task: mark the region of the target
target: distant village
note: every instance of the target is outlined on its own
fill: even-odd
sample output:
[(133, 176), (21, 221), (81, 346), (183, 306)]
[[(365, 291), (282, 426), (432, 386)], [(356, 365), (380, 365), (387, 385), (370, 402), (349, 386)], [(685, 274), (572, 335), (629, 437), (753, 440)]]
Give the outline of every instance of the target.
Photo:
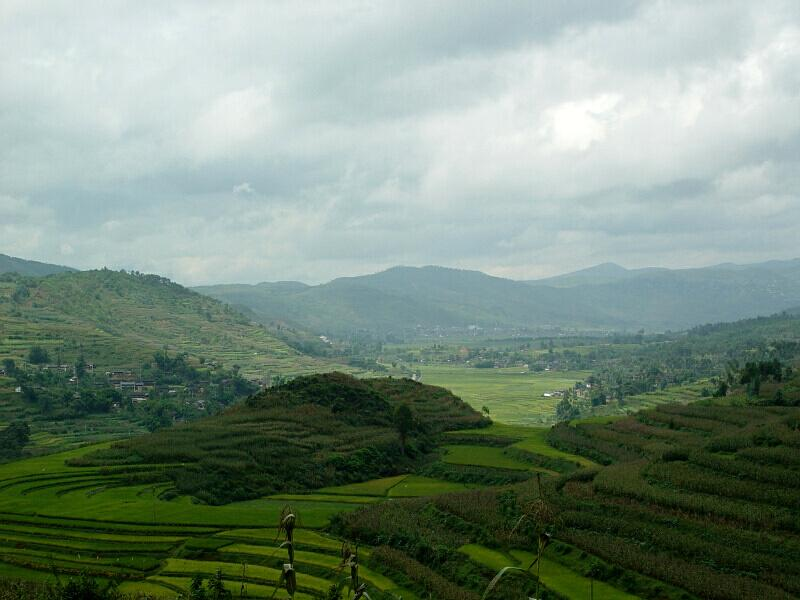
[[(173, 398), (182, 400), (182, 404), (204, 412), (208, 406), (209, 392), (233, 383), (235, 375), (215, 381), (209, 376), (207, 381), (183, 381), (176, 383), (160, 383), (153, 379), (144, 378), (132, 368), (113, 368), (100, 375), (94, 363), (84, 363), (79, 366), (75, 364), (49, 364), (29, 365), (35, 368), (36, 373), (57, 375), (62, 382), (75, 386), (74, 399), (80, 399), (82, 391), (94, 388), (99, 390), (111, 388), (119, 393), (118, 400), (113, 401), (110, 407), (111, 411), (121, 411), (125, 405), (134, 406), (140, 405), (155, 397), (166, 399)], [(262, 389), (274, 382), (268, 378), (247, 380), (251, 392), (255, 389)], [(0, 376), (11, 376), (6, 367), (0, 367)], [(215, 361), (208, 361), (204, 365), (213, 369), (219, 366)], [(23, 385), (18, 385), (13, 389), (17, 393), (24, 393)], [(42, 384), (33, 387), (42, 389)]]

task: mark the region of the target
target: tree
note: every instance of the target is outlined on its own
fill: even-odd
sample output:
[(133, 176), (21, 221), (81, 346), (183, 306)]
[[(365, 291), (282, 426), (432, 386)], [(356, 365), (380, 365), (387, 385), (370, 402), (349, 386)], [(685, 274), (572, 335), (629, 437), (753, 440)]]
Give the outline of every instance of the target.
[(201, 574), (197, 573), (193, 576), (190, 584), (189, 591), (189, 600), (206, 600), (206, 593), (205, 589), (203, 585), (203, 579)]
[(558, 421), (566, 421), (578, 416), (579, 412), (578, 410), (571, 402), (568, 394), (565, 394), (556, 407), (556, 417)]
[(221, 569), (217, 568), (214, 576), (208, 581), (209, 599), (212, 600), (229, 600), (232, 596), (231, 592), (225, 589)]
[(341, 600), (342, 596), (341, 597), (341, 592), (339, 588), (336, 584), (332, 584), (329, 588), (326, 595), (325, 600)]
[(50, 358), (48, 353), (45, 349), (40, 346), (34, 346), (29, 350), (28, 357), (28, 361), (32, 364), (44, 364), (49, 362)]
[(407, 437), (414, 427), (414, 421), (413, 414), (410, 408), (407, 404), (400, 404), (395, 411), (394, 418), (395, 426), (400, 436), (401, 446), (405, 454)]
[(0, 432), (0, 456), (8, 458), (14, 458), (20, 456), (24, 447), (28, 442), (30, 438), (30, 429), (26, 423), (19, 421), (11, 424)]
[(84, 376), (86, 372), (86, 363), (83, 355), (81, 354), (76, 361), (75, 366), (75, 373), (76, 377), (80, 378)]
[(16, 364), (14, 360), (10, 358), (3, 359), (3, 367), (5, 371), (7, 376), (14, 376), (16, 373)]
[(38, 400), (38, 396), (35, 390), (32, 386), (26, 385), (22, 385), (21, 388), (22, 393), (25, 400), (31, 403), (36, 403)]
[(605, 405), (607, 402), (607, 398), (604, 392), (600, 391), (599, 392), (593, 393), (591, 397), (591, 402), (592, 406), (596, 406)]

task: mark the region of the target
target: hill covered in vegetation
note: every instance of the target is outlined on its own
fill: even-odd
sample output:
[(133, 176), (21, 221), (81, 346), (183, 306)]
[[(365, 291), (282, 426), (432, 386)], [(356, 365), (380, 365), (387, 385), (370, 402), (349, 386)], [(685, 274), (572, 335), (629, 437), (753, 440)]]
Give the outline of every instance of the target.
[(278, 374), (294, 374), (323, 370), (327, 364), (298, 352), (265, 328), (220, 302), (187, 289), (160, 276), (104, 270), (71, 272), (36, 278), (12, 274), (0, 275), (0, 357), (25, 362), (32, 347), (40, 347), (46, 351), (50, 362), (74, 364), (79, 357), (101, 369), (130, 367), (136, 368), (159, 351), (188, 354), (196, 364), (201, 359), (213, 360), (231, 367), (238, 364), (244, 374), (263, 377)]
[(204, 286), (196, 290), (235, 306), (246, 307), (262, 322), (281, 319), (317, 333), (342, 336), (358, 331), (406, 336), (421, 332), (463, 332), (469, 327), (534, 330), (559, 328), (666, 331), (686, 329), (703, 323), (728, 321), (776, 313), (800, 304), (800, 261), (776, 261), (746, 266), (726, 265), (697, 269), (647, 269), (629, 270), (609, 264), (555, 278), (524, 282), (490, 276), (479, 272), (436, 267), (397, 267), (371, 275), (336, 279), (314, 287), (296, 282), (263, 283), (256, 285)]
[(358, 379), (340, 372), (300, 377), (280, 386), (268, 389), (217, 415), (119, 443), (109, 450), (97, 452), (80, 464), (112, 465), (129, 464), (168, 465), (162, 472), (173, 481), (177, 493), (191, 495), (206, 502), (216, 504), (282, 492), (299, 492), (406, 472), (435, 450), (439, 434), (443, 431), (487, 425), (489, 421), (446, 390), (403, 379)]
[[(517, 447), (536, 451), (577, 453), (587, 460), (581, 469), (565, 471), (559, 476), (500, 487), (372, 505), (337, 518), (334, 525), (338, 534), (362, 543), (382, 545), (373, 551), (394, 570), (424, 584), (440, 598), (480, 598), (486, 583), (468, 570), (475, 563), (482, 565), (485, 579), (505, 567), (527, 568), (544, 546), (543, 558), (535, 571), (546, 585), (567, 587), (577, 574), (592, 579), (599, 597), (671, 600), (760, 598), (777, 599), (800, 597), (800, 378), (793, 368), (769, 361), (748, 363), (738, 371), (733, 394), (691, 402), (663, 405), (623, 418), (592, 419), (557, 425), (546, 435), (551, 446), (522, 442)], [(534, 583), (511, 571), (491, 598), (526, 598), (532, 595)], [(487, 429), (487, 435), (523, 436), (525, 428)], [(586, 597), (590, 582), (585, 579), (565, 597)], [(602, 590), (603, 583), (616, 589)]]
[(13, 257), (5, 254), (0, 254), (0, 273), (16, 273), (22, 275), (39, 277), (57, 273), (72, 272), (77, 271), (70, 267), (45, 263)]

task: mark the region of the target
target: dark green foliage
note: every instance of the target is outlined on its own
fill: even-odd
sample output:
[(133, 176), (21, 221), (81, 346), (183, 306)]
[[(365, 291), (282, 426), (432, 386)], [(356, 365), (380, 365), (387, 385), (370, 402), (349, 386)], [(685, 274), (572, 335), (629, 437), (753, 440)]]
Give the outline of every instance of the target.
[(50, 359), (48, 352), (40, 346), (32, 346), (29, 351), (27, 358), (30, 363), (36, 365), (48, 363)]
[(464, 589), (440, 574), (437, 570), (431, 568), (426, 564), (409, 557), (403, 553), (387, 546), (383, 546), (376, 549), (373, 553), (373, 559), (390, 568), (401, 572), (407, 576), (418, 588), (438, 599), (445, 600), (479, 600), (480, 596), (477, 592)]
[(0, 600), (134, 600), (133, 596), (118, 593), (114, 584), (103, 584), (84, 574), (75, 579), (69, 579), (66, 583), (60, 582), (53, 584), (0, 579)]
[(203, 584), (203, 577), (197, 572), (192, 578), (189, 589), (189, 600), (206, 600), (207, 596), (206, 594), (206, 590)]
[(16, 374), (16, 361), (10, 358), (6, 358), (2, 360), (3, 365), (3, 369), (5, 370), (7, 376), (12, 377)]
[(568, 421), (578, 416), (580, 411), (570, 402), (569, 396), (565, 394), (563, 398), (559, 402), (556, 407), (556, 417), (557, 421)]
[(396, 407), (394, 414), (394, 424), (399, 434), (401, 445), (404, 453), (406, 450), (406, 445), (407, 437), (414, 427), (414, 417), (411, 410), (407, 404), (401, 404)]
[[(99, 452), (83, 460), (82, 464), (163, 463), (185, 463), (180, 467), (170, 467), (167, 471), (178, 491), (214, 504), (257, 497), (276, 492), (302, 491), (396, 474), (410, 469), (436, 448), (437, 435), (447, 429), (482, 426), (489, 421), (446, 390), (402, 380), (373, 379), (359, 380), (338, 372), (297, 378), (276, 388), (270, 388), (217, 416), (161, 430), (151, 435), (120, 443), (108, 451)], [(420, 425), (407, 433), (407, 452), (403, 452), (393, 418), (396, 406), (412, 406)]]
[(13, 422), (4, 429), (0, 431), (0, 458), (4, 459), (20, 457), (23, 449), (28, 442), (30, 437), (30, 430), (28, 425), (24, 422)]
[(332, 584), (326, 593), (325, 600), (341, 600), (342, 596), (341, 592), (339, 588), (336, 584)]
[(231, 592), (225, 589), (221, 569), (218, 568), (213, 577), (209, 579), (207, 584), (208, 590), (208, 594), (207, 596), (209, 600), (229, 600), (232, 596)]
[(776, 381), (781, 381), (783, 374), (783, 368), (779, 359), (775, 358), (768, 361), (748, 362), (740, 373), (739, 384), (746, 384), (757, 381), (765, 381), (770, 378)]
[(458, 483), (485, 485), (503, 485), (528, 480), (531, 476), (530, 472), (505, 469), (498, 469), (469, 465), (461, 465), (445, 463), (437, 461), (424, 466), (417, 471), (421, 475)]

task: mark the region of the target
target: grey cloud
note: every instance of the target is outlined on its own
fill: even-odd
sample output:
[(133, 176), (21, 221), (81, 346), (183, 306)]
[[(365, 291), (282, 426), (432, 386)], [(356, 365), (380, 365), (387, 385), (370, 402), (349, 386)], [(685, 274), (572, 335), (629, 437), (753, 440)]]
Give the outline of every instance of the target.
[(747, 2), (425, 2), (399, 3), (357, 1), (336, 3), (89, 3), (5, 4), (0, 33), (9, 51), (0, 56), (0, 215), (15, 213), (0, 226), (0, 252), (88, 267), (104, 265), (158, 271), (190, 284), (229, 280), (302, 279), (317, 281), (398, 264), (446, 264), (520, 277), (545, 275), (610, 259), (637, 267), (648, 263), (672, 266), (792, 256), (800, 217), (800, 9), (794, 1)]

